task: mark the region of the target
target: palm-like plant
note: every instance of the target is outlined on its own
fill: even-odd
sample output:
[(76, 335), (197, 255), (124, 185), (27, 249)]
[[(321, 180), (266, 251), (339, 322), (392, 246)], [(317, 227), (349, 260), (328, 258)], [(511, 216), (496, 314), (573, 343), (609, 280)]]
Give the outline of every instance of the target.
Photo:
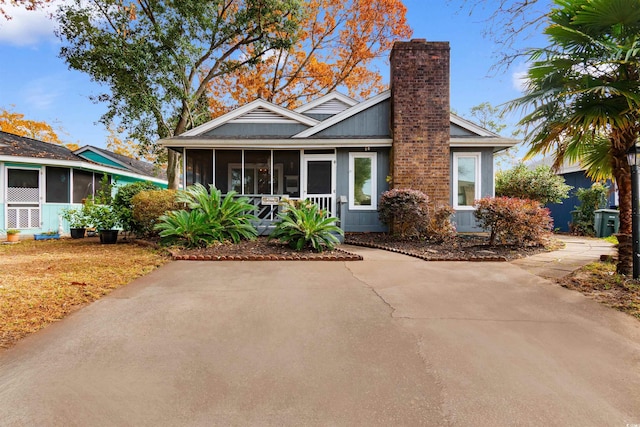
[(252, 222), (258, 219), (251, 213), (256, 209), (245, 196), (237, 198), (235, 192), (229, 192), (223, 199), (221, 191), (212, 186), (207, 190), (202, 184), (196, 184), (178, 193), (176, 197), (176, 202), (186, 204), (188, 210), (172, 211), (160, 217), (160, 222), (154, 227), (159, 233), (164, 243), (174, 243), (179, 242), (188, 247), (198, 247), (207, 246), (216, 241), (230, 240), (236, 243), (243, 239), (251, 239), (257, 237), (257, 231)]
[(276, 224), (275, 230), (270, 234), (269, 239), (278, 239), (284, 243), (288, 243), (290, 247), (299, 251), (306, 247), (310, 247), (318, 252), (322, 252), (325, 248), (331, 250), (340, 242), (336, 235), (343, 235), (343, 231), (336, 225), (336, 218), (330, 217), (326, 217), (325, 213), (312, 203), (302, 203), (297, 206), (293, 204), (287, 204), (285, 212), (278, 214), (279, 221)]
[[(565, 161), (581, 161), (590, 175), (597, 178), (612, 174), (618, 186), (620, 205), (620, 233), (631, 234), (631, 185), (629, 169), (626, 162), (626, 153), (637, 141), (640, 131), (640, 0), (555, 0), (556, 7), (550, 13), (550, 24), (545, 31), (551, 43), (549, 47), (531, 52), (532, 64), (528, 72), (525, 95), (511, 102), (508, 107), (529, 109), (521, 124), (529, 126), (530, 132), (527, 138), (530, 145), (529, 157), (539, 154), (554, 154), (556, 167)], [(618, 272), (630, 273), (632, 257), (626, 249), (619, 253)]]

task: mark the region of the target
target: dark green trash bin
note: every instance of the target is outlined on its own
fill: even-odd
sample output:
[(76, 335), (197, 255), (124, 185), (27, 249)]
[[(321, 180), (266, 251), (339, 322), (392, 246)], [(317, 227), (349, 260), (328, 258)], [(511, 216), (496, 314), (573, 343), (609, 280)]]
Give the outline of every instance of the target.
[(619, 211), (614, 209), (600, 209), (595, 211), (595, 222), (594, 226), (596, 235), (596, 237), (607, 237), (612, 235), (618, 233), (619, 227)]

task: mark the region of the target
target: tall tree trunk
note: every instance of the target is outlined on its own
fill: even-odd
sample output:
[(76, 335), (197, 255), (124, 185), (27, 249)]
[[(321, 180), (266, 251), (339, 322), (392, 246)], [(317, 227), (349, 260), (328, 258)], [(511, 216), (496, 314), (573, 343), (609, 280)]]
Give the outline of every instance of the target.
[(619, 155), (614, 161), (613, 173), (618, 189), (620, 224), (618, 240), (618, 258), (617, 271), (618, 273), (627, 275), (632, 273), (633, 251), (631, 234), (632, 232), (632, 199), (630, 170), (625, 157), (621, 159)]
[(173, 150), (168, 149), (168, 158), (167, 169), (168, 189), (178, 189), (180, 182), (179, 178), (180, 176), (180, 154)]

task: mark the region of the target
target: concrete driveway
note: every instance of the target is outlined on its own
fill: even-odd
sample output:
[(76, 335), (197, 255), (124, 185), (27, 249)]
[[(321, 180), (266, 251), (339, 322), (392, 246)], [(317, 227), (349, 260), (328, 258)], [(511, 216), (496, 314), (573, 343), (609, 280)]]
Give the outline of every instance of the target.
[(426, 262), (377, 250), (357, 249), (366, 259), (361, 262), (173, 262), (29, 338), (0, 355), (0, 425), (78, 426), (145, 425), (368, 425), (640, 425), (640, 322), (506, 263), (470, 263)]

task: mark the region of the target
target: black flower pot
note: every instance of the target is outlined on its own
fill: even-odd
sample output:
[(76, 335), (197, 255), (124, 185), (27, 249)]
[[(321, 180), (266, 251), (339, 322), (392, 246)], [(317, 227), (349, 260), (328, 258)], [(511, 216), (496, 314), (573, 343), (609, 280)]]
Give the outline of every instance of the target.
[(100, 243), (103, 244), (116, 244), (119, 231), (119, 230), (101, 230), (99, 231)]
[(86, 229), (84, 228), (71, 228), (70, 231), (71, 238), (75, 239), (84, 238)]

